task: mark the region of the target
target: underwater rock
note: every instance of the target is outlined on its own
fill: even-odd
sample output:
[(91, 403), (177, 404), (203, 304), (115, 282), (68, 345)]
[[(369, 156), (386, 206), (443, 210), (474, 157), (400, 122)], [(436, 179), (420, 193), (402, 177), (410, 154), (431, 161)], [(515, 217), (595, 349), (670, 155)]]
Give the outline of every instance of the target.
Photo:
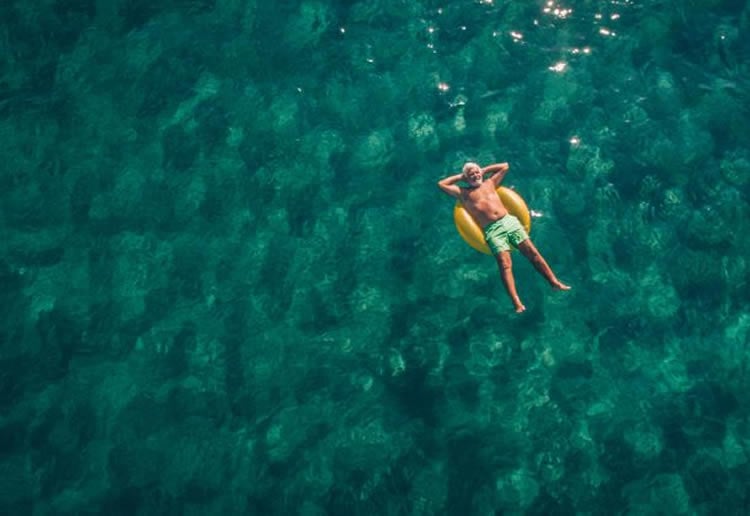
[(721, 455), (716, 448), (707, 448), (696, 454), (688, 460), (683, 475), (685, 486), (693, 502), (698, 505), (704, 504), (709, 502), (720, 503), (723, 497), (733, 483), (729, 473), (721, 460)]
[(0, 476), (3, 480), (0, 484), (0, 505), (7, 514), (27, 514), (33, 511), (33, 495), (36, 483), (26, 454), (20, 454), (5, 455), (0, 463)]
[(683, 248), (675, 251), (671, 258), (672, 267), (669, 269), (673, 284), (682, 297), (698, 294), (717, 296), (724, 292), (725, 282), (721, 270), (716, 265), (718, 259), (716, 255), (709, 252), (692, 250)]
[(193, 131), (178, 125), (174, 125), (165, 130), (163, 134), (161, 143), (162, 147), (163, 160), (162, 164), (165, 169), (180, 172), (185, 172), (189, 170), (198, 158), (200, 151), (200, 143), (198, 139), (198, 135)]
[(581, 144), (572, 148), (569, 154), (566, 165), (566, 169), (571, 178), (580, 181), (584, 181), (593, 182), (597, 180), (604, 181), (607, 179), (614, 169), (614, 164), (612, 160), (601, 157), (601, 151), (597, 146)]
[(733, 153), (727, 156), (721, 161), (720, 170), (722, 177), (730, 184), (738, 188), (745, 189), (750, 183), (750, 159), (747, 152)]
[(169, 453), (157, 442), (145, 442), (132, 441), (115, 444), (111, 449), (108, 456), (107, 468), (110, 480), (113, 485), (117, 485), (120, 489), (133, 488), (142, 488), (152, 485), (158, 485), (163, 477), (164, 472), (169, 460)]
[(658, 116), (665, 116), (672, 113), (679, 112), (682, 105), (683, 105), (682, 92), (679, 85), (671, 73), (667, 69), (660, 68), (655, 71), (653, 76), (649, 78), (653, 100), (649, 105), (650, 111)]
[(288, 18), (285, 30), (285, 36), (282, 41), (282, 44), (287, 45), (293, 50), (297, 50), (317, 44), (321, 38), (328, 30), (332, 20), (333, 16), (328, 5), (320, 2), (312, 1), (305, 1), (300, 6), (299, 10)]
[(358, 166), (373, 170), (383, 169), (389, 162), (392, 157), (394, 149), (394, 140), (392, 132), (386, 129), (374, 131), (365, 137), (361, 138), (357, 144), (354, 151), (353, 162)]
[(555, 211), (565, 218), (575, 218), (581, 216), (590, 208), (591, 193), (587, 187), (575, 189), (573, 188), (565, 189), (553, 197), (553, 202), (555, 207)]
[(692, 508), (690, 496), (686, 489), (682, 477), (678, 474), (659, 474), (644, 480), (639, 480), (628, 485), (623, 494), (628, 500), (628, 506), (631, 511), (644, 514), (689, 514)]
[(662, 451), (664, 444), (660, 429), (654, 426), (649, 421), (643, 421), (634, 424), (625, 430), (624, 436), (625, 440), (632, 448), (637, 455), (641, 456), (647, 460), (657, 459)]
[(534, 477), (532, 473), (523, 469), (519, 469), (501, 477), (496, 480), (496, 488), (497, 500), (502, 507), (507, 508), (512, 508), (523, 511), (529, 508), (539, 494), (540, 488), (539, 484)]
[(174, 217), (177, 224), (188, 224), (195, 219), (205, 205), (207, 197), (208, 187), (203, 176), (198, 174), (192, 174), (185, 185), (178, 189), (174, 193)]
[(569, 104), (563, 99), (545, 99), (538, 105), (531, 118), (531, 124), (534, 131), (542, 137), (555, 135), (558, 131), (563, 130), (570, 125), (571, 113)]
[(690, 215), (691, 208), (688, 203), (685, 192), (682, 188), (667, 188), (663, 193), (661, 201), (657, 207), (657, 216), (666, 220), (670, 221), (686, 220)]
[(346, 148), (346, 142), (344, 137), (340, 131), (330, 129), (326, 129), (321, 131), (314, 131), (305, 136), (303, 142), (303, 148), (306, 154), (310, 155), (319, 165), (320, 171), (316, 182), (325, 183), (332, 177), (333, 173), (331, 162)]
[(415, 142), (419, 150), (424, 152), (436, 150), (439, 145), (439, 141), (436, 130), (436, 123), (434, 118), (428, 113), (413, 114), (409, 119), (409, 132), (410, 136)]
[(671, 322), (679, 310), (681, 303), (680, 297), (674, 288), (670, 285), (666, 285), (659, 288), (654, 288), (650, 290), (651, 294), (646, 301), (648, 312), (655, 321), (664, 322)]
[(113, 273), (113, 296), (120, 307), (120, 317), (124, 320), (133, 319), (145, 313), (148, 295), (168, 285), (168, 274), (171, 269), (172, 253), (171, 244), (153, 237), (131, 233), (126, 233), (115, 238), (112, 243), (114, 251), (117, 257)]
[(510, 134), (512, 129), (510, 120), (511, 106), (505, 103), (493, 103), (487, 110), (484, 128), (493, 141), (498, 139), (505, 140)]
[(679, 233), (686, 245), (694, 249), (700, 249), (721, 248), (730, 243), (734, 236), (733, 228), (731, 222), (722, 217), (709, 207), (705, 207), (702, 209), (693, 211), (688, 218), (684, 220), (680, 227)]
[(292, 94), (281, 94), (274, 98), (269, 108), (271, 129), (279, 137), (289, 138), (297, 136), (300, 126), (299, 112), (300, 110), (300, 100), (298, 95)]

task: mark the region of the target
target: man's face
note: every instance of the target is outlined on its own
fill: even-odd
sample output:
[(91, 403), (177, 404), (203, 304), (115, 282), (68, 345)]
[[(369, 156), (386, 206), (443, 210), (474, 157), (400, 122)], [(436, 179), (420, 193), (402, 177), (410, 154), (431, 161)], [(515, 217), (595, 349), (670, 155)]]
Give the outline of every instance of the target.
[(465, 167), (463, 173), (466, 180), (470, 185), (474, 186), (478, 186), (482, 183), (483, 179), (481, 169), (476, 165), (470, 165)]

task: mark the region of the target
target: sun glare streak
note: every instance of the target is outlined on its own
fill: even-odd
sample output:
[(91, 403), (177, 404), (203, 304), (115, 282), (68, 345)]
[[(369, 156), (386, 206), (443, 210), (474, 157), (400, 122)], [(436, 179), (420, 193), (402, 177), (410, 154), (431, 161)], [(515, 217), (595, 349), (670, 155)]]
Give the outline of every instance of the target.
[(542, 9), (545, 14), (549, 14), (554, 16), (560, 19), (564, 19), (568, 17), (573, 13), (573, 9), (569, 8), (565, 8), (557, 6), (555, 0), (548, 0), (545, 7)]
[(567, 63), (562, 61), (561, 61), (548, 68), (548, 69), (553, 72), (560, 73), (564, 72), (567, 68)]

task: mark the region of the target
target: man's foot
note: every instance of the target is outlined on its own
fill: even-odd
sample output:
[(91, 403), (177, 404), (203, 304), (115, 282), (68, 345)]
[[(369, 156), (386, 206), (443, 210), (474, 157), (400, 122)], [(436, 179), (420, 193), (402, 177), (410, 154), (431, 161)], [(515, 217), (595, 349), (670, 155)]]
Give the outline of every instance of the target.
[(553, 289), (558, 290), (566, 291), (571, 289), (571, 286), (565, 284), (559, 281), (556, 281), (558, 282), (552, 284)]

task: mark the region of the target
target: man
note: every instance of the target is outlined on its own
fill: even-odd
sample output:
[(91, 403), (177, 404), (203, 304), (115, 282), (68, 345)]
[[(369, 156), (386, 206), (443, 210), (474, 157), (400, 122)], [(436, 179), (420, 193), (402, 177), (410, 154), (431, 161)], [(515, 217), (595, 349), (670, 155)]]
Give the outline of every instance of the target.
[[(525, 307), (518, 296), (512, 271), (511, 246), (518, 248), (521, 252), (534, 266), (537, 271), (557, 290), (570, 290), (571, 287), (559, 281), (545, 260), (538, 251), (517, 218), (510, 214), (495, 191), (510, 168), (507, 163), (500, 163), (481, 168), (475, 163), (469, 162), (464, 165), (462, 173), (444, 178), (438, 182), (438, 186), (446, 193), (460, 200), (466, 209), (483, 229), (485, 238), (489, 247), (496, 259), (504, 285), (517, 313), (525, 311)], [(456, 183), (462, 180), (469, 184), (466, 188)], [(485, 179), (486, 174), (492, 175)]]

